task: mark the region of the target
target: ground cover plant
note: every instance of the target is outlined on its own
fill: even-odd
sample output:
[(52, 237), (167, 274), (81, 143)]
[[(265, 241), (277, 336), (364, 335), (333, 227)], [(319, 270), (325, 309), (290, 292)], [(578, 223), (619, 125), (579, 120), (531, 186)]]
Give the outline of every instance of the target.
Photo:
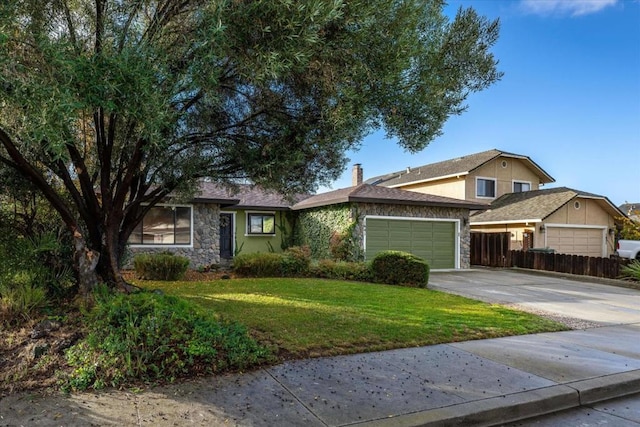
[(289, 357), (296, 358), (355, 353), (503, 336), (562, 330), (567, 329), (563, 325), (529, 314), (441, 292), (425, 289), (332, 280), (301, 278), (235, 278), (237, 279), (193, 282), (136, 282), (142, 287), (189, 299), (225, 319), (240, 321), (250, 329), (259, 342), (271, 345), (274, 353), (284, 358)]
[(131, 295), (115, 294), (105, 291), (97, 296), (95, 305), (87, 316), (88, 335), (85, 339), (67, 351), (67, 359), (74, 370), (63, 378), (63, 388), (68, 390), (109, 387), (140, 383), (171, 382), (179, 378), (250, 368), (265, 361), (269, 355), (267, 349), (259, 345), (249, 336), (245, 327), (238, 322), (216, 319), (213, 313), (186, 300), (151, 292), (139, 292)]
[(621, 268), (622, 277), (627, 278), (634, 279), (632, 280), (640, 281), (640, 261), (634, 260), (631, 263)]

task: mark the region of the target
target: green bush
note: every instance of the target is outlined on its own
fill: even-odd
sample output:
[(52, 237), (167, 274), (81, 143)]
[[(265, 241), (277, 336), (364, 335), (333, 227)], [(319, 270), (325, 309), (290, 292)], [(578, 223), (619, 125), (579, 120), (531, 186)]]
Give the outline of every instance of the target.
[(237, 274), (248, 277), (298, 277), (308, 275), (310, 260), (310, 250), (306, 247), (292, 247), (281, 253), (275, 253), (271, 252), (263, 253), (252, 253), (242, 254), (235, 257), (233, 263), (233, 269)]
[(304, 276), (308, 275), (311, 258), (310, 250), (308, 246), (295, 246), (287, 249), (285, 251), (282, 255), (281, 272), (283, 276), (288, 277)]
[(74, 289), (73, 273), (70, 254), (64, 250), (64, 245), (61, 238), (52, 232), (43, 233), (30, 237), (24, 237), (8, 231), (0, 237), (0, 319), (14, 323), (31, 319), (55, 300), (64, 297)]
[(241, 254), (233, 258), (233, 269), (237, 274), (248, 277), (280, 277), (280, 273), (282, 258), (281, 254), (268, 252), (270, 253), (253, 253)]
[(129, 295), (113, 295), (104, 291), (97, 293), (96, 304), (89, 314), (87, 321), (89, 332), (86, 339), (68, 350), (66, 358), (75, 371), (66, 379), (64, 389), (71, 390), (116, 386), (140, 382), (155, 382), (170, 381), (196, 373), (207, 374), (231, 370), (243, 369), (263, 362), (269, 355), (267, 349), (257, 344), (249, 335), (245, 327), (237, 323), (219, 321), (195, 304), (174, 297), (145, 292)]
[(47, 306), (48, 302), (46, 292), (44, 288), (33, 285), (30, 278), (23, 274), (19, 274), (18, 280), (11, 284), (0, 284), (0, 320), (6, 319), (11, 323), (21, 320), (29, 320)]
[(634, 260), (632, 262), (625, 266), (621, 269), (622, 276), (625, 277), (631, 278), (636, 280), (640, 280), (640, 261)]
[(372, 281), (372, 276), (370, 266), (369, 264), (362, 262), (350, 262), (329, 260), (325, 259), (326, 260), (321, 260), (311, 267), (310, 275), (314, 277), (342, 280), (367, 281)]
[(429, 266), (426, 261), (409, 253), (398, 251), (384, 251), (377, 254), (372, 261), (371, 268), (374, 281), (380, 283), (406, 285), (411, 286), (426, 287), (429, 277)]
[(137, 276), (143, 279), (150, 280), (175, 281), (181, 279), (184, 275), (189, 265), (189, 261), (186, 257), (178, 256), (167, 252), (158, 254), (139, 254), (134, 257), (134, 269)]

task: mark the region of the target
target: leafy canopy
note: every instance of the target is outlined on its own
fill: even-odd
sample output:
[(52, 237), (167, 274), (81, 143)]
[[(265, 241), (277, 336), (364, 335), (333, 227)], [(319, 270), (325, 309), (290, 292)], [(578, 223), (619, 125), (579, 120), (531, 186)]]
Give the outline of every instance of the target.
[(473, 9), (459, 10), (453, 21), (444, 16), (442, 0), (6, 0), (0, 2), (0, 162), (29, 178), (61, 216), (66, 225), (94, 251), (120, 254), (130, 233), (150, 207), (173, 191), (192, 188), (200, 177), (223, 183), (246, 180), (285, 192), (308, 191), (334, 180), (345, 167), (345, 151), (356, 148), (365, 135), (381, 127), (409, 151), (419, 151), (438, 135), (449, 115), (463, 113), (468, 94), (484, 89), (502, 77), (490, 49), (498, 37), (498, 22), (480, 17)]

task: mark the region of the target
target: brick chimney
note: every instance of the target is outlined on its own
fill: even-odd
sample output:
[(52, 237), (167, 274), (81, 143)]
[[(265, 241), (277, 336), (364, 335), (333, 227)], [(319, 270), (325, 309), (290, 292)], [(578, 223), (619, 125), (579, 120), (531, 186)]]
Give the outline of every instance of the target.
[(363, 182), (363, 170), (361, 166), (362, 165), (358, 163), (353, 165), (352, 176), (352, 186), (356, 186), (362, 184)]

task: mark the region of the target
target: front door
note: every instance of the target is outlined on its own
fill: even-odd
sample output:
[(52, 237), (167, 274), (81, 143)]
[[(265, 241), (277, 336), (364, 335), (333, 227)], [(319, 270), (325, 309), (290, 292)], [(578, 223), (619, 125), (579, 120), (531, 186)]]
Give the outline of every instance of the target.
[(221, 259), (231, 259), (233, 256), (233, 214), (229, 213), (220, 213), (220, 255)]

